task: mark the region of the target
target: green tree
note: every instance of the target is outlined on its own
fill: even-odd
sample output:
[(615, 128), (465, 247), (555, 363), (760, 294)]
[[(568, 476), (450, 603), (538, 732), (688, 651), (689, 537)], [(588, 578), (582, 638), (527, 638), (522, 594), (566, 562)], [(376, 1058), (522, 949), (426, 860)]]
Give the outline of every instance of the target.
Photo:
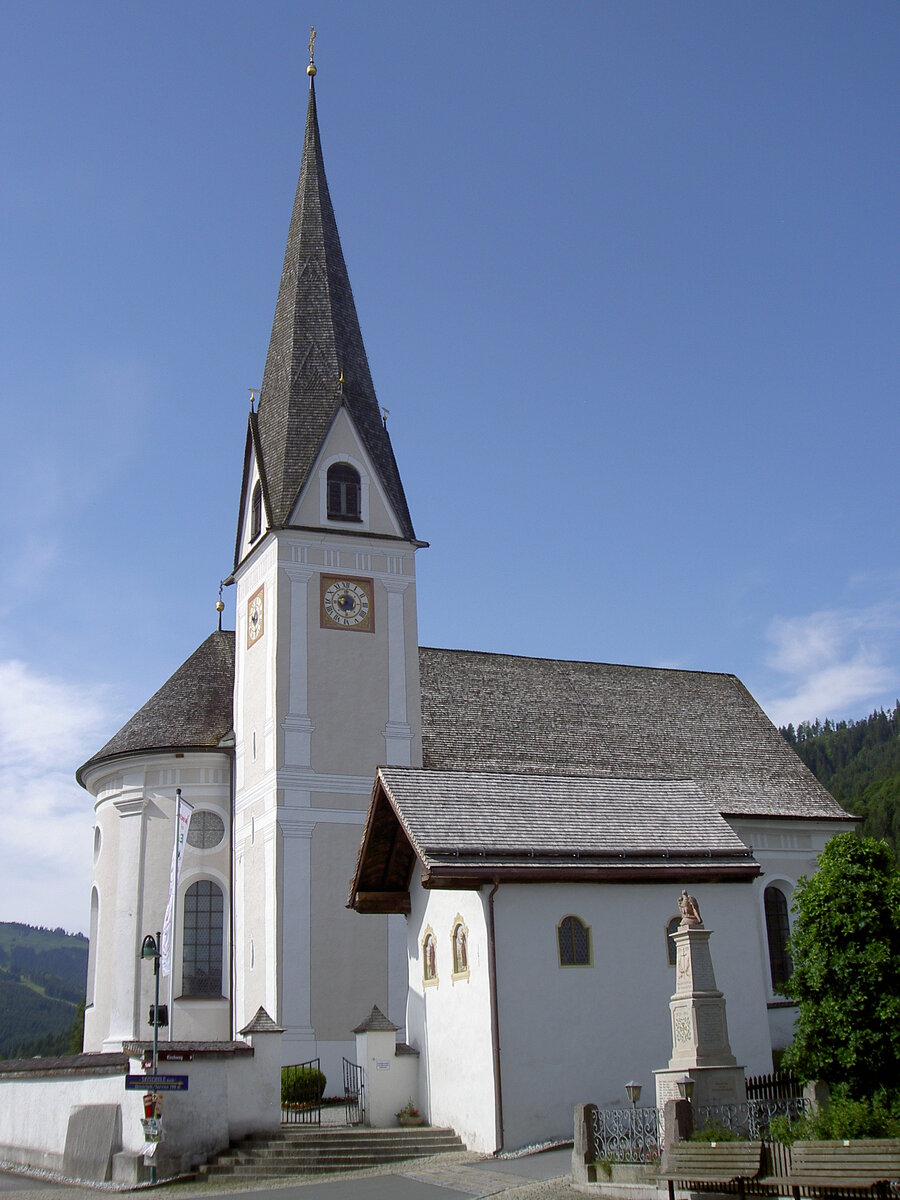
[(888, 843), (847, 833), (833, 838), (820, 856), (816, 874), (799, 882), (794, 894), (797, 917), (790, 944), (795, 969), (784, 990), (799, 1004), (794, 1041), (784, 1061), (804, 1079), (823, 1079), (855, 1099), (871, 1097), (881, 1090), (896, 1092), (900, 1086), (900, 872)]

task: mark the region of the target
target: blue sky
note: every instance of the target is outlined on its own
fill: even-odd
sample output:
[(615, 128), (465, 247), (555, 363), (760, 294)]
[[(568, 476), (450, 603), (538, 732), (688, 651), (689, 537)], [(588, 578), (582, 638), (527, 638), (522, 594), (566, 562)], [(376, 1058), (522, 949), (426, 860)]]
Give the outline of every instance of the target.
[(218, 582), (231, 568), (249, 387), (260, 384), (303, 138), (308, 26), (317, 25), (317, 100), (328, 176), (379, 400), (384, 406), (418, 535), (432, 544), (418, 556), (420, 640), (426, 644), (736, 672), (777, 722), (862, 716), (900, 694), (900, 559), (897, 534), (898, 90), (900, 7), (894, 3), (353, 3), (40, 3), (0, 7), (0, 162), (2, 416), (0, 694), (0, 870), (7, 885), (0, 918), (86, 927), (92, 807), (71, 776), (213, 629)]

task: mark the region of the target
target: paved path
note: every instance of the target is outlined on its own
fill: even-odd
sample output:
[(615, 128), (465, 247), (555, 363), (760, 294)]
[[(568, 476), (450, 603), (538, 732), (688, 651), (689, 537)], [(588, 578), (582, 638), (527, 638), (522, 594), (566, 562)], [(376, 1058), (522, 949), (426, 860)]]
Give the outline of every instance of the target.
[[(518, 1200), (553, 1200), (576, 1195), (568, 1184), (571, 1155), (569, 1148), (511, 1160), (482, 1159), (475, 1156), (447, 1155), (379, 1173), (347, 1175), (302, 1183), (265, 1180), (250, 1186), (234, 1181), (166, 1186), (159, 1194), (167, 1200), (199, 1200), (203, 1197), (226, 1196), (233, 1200), (249, 1197), (259, 1200), (260, 1192), (276, 1192), (275, 1200), (456, 1200), (506, 1196)], [(0, 1197), (29, 1192), (28, 1200), (97, 1200), (117, 1193), (0, 1173)]]
[[(510, 1160), (483, 1159), (468, 1155), (447, 1155), (375, 1174), (355, 1174), (316, 1181), (286, 1184), (278, 1180), (262, 1180), (251, 1188), (242, 1182), (169, 1185), (159, 1190), (160, 1200), (201, 1200), (206, 1197), (227, 1196), (230, 1200), (259, 1199), (262, 1192), (275, 1192), (274, 1200), (463, 1200), (482, 1200), (487, 1197), (506, 1197), (510, 1200), (566, 1200), (577, 1195), (568, 1183), (572, 1151), (567, 1148)], [(94, 1188), (60, 1184), (0, 1172), (0, 1196), (24, 1200), (23, 1192), (28, 1192), (28, 1200), (95, 1200), (123, 1194)]]

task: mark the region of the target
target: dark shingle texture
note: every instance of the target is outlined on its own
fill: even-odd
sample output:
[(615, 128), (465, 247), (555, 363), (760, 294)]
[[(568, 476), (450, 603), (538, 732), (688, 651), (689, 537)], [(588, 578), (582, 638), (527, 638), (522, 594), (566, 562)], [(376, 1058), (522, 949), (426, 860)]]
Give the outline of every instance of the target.
[(268, 513), (275, 527), (285, 526), (341, 401), (340, 374), (344, 375), (343, 398), (390, 499), (405, 538), (415, 536), (389, 437), (380, 416), (325, 175), (318, 128), (314, 88), (311, 83), (303, 154), (258, 410), (258, 435), (263, 460)]
[(847, 815), (805, 767), (740, 682), (732, 675), (531, 658), (474, 652), (420, 648), (424, 767), (434, 770), (467, 770), (643, 779), (692, 779), (720, 814), (847, 819)]
[(82, 783), (84, 771), (102, 760), (123, 754), (154, 750), (216, 747), (231, 730), (233, 721), (234, 655), (234, 631), (217, 631), (210, 635), (136, 714), (89, 760), (78, 769), (76, 776)]
[(644, 780), (381, 768), (379, 774), (418, 854), (427, 867), (455, 866), (466, 860), (477, 860), (480, 865), (505, 865), (511, 858), (533, 860), (536, 866), (548, 860), (570, 859), (587, 866), (609, 859), (628, 859), (630, 865), (649, 865), (664, 857), (686, 865), (708, 865), (710, 858), (745, 865), (752, 862), (746, 847), (692, 782), (683, 780)]

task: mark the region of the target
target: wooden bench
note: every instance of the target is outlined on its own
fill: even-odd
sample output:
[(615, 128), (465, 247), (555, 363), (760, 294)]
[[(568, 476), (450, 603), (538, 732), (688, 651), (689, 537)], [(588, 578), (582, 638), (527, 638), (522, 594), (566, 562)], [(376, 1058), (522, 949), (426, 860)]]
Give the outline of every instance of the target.
[(669, 1200), (675, 1200), (676, 1185), (686, 1191), (735, 1192), (741, 1197), (745, 1197), (747, 1184), (759, 1177), (762, 1165), (762, 1145), (761, 1141), (705, 1142), (684, 1141), (675, 1143), (668, 1148), (665, 1171), (659, 1177), (667, 1181)]
[(795, 1200), (799, 1200), (801, 1194), (851, 1194), (868, 1191), (882, 1198), (900, 1195), (900, 1139), (863, 1139), (843, 1142), (831, 1141), (798, 1141), (792, 1146), (790, 1173), (786, 1180), (769, 1179), (763, 1182), (770, 1187), (779, 1182), (788, 1187)]

